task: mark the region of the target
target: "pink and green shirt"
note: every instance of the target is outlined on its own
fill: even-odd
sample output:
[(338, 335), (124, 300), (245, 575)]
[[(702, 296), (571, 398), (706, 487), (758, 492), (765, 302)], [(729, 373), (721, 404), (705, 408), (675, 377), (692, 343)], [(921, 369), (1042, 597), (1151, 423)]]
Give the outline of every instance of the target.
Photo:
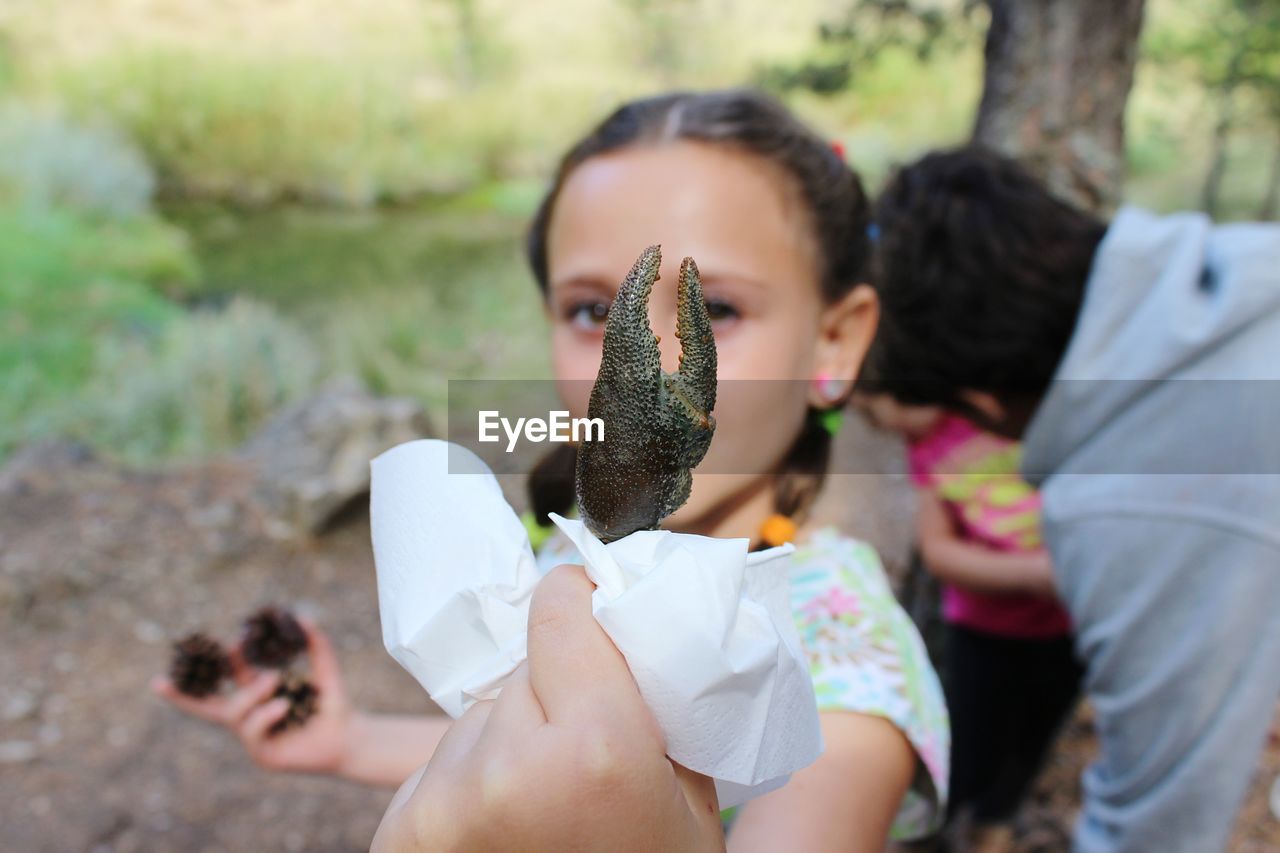
[[(908, 445), (910, 475), (918, 487), (932, 491), (947, 509), (962, 538), (1000, 552), (1035, 552), (1044, 548), (1041, 532), (1041, 502), (1039, 493), (1019, 476), (1021, 444), (983, 431), (960, 417), (945, 414), (929, 435)], [(1037, 638), (1062, 636), (1071, 632), (1070, 616), (1057, 602), (1033, 596), (984, 594), (945, 584), (943, 590), (943, 617), (950, 623), (998, 635)]]

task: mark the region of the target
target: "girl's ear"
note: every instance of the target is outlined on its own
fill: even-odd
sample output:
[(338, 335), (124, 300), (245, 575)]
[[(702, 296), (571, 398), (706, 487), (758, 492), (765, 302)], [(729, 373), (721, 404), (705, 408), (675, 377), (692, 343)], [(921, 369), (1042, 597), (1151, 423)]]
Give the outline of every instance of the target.
[(866, 284), (859, 284), (838, 301), (825, 308), (821, 317), (814, 362), (815, 374), (821, 380), (810, 384), (810, 404), (816, 408), (825, 409), (843, 403), (848, 397), (876, 331), (879, 318), (879, 299), (872, 287)]

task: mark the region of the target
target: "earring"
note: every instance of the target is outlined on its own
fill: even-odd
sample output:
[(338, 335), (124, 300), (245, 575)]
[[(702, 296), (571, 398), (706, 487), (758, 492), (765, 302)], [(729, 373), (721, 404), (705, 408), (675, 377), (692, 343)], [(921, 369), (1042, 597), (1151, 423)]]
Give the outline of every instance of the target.
[(845, 394), (846, 384), (844, 380), (832, 377), (822, 372), (813, 381), (815, 390), (824, 403), (829, 406), (838, 404)]
[(811, 415), (816, 423), (831, 436), (836, 435), (843, 424), (843, 408), (841, 404), (846, 392), (846, 382), (823, 373), (814, 379), (814, 387), (824, 406), (811, 408)]

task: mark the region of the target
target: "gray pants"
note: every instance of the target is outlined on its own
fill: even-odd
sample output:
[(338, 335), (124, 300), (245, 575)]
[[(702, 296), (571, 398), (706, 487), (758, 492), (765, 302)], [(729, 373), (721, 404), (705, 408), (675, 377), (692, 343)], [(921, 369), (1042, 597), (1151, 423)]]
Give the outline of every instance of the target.
[(1087, 667), (1085, 690), (1095, 709), (1102, 754), (1084, 775), (1084, 810), (1074, 839), (1077, 852), (1146, 851), (1204, 853), (1224, 848), (1280, 697), (1280, 531), (1245, 531), (1225, 519), (1164, 517), (1108, 512), (1046, 522), (1046, 534), (1055, 562), (1059, 588), (1077, 626), (1077, 651)]

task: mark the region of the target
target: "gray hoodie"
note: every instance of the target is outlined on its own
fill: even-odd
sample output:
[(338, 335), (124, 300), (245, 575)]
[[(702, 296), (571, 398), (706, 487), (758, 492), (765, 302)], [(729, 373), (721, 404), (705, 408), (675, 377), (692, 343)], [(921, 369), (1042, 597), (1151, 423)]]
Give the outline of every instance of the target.
[(1043, 490), (1045, 534), (1061, 593), (1077, 627), (1077, 649), (1088, 666), (1086, 687), (1097, 713), (1103, 753), (1085, 777), (1085, 807), (1075, 841), (1078, 850), (1221, 850), (1280, 694), (1280, 225), (1213, 225), (1203, 214), (1159, 216), (1127, 207), (1116, 215), (1096, 255), (1076, 329), (1049, 391), (1024, 437), (1024, 475)]

